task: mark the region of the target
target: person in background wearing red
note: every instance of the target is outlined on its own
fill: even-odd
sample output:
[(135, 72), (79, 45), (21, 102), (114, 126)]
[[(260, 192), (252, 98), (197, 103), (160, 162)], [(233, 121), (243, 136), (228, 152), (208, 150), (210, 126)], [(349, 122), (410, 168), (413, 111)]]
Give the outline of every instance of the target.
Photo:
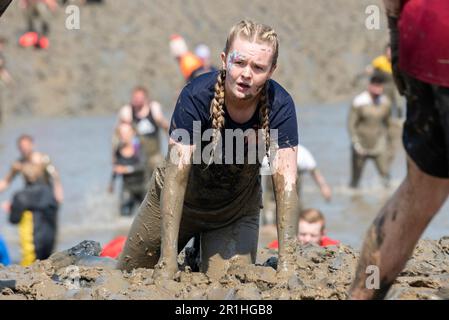
[[(58, 2), (55, 0), (20, 0), (19, 3), (20, 8), (24, 11), (25, 18), (27, 22), (27, 32), (19, 38), (19, 44), (23, 47), (29, 47), (33, 46), (40, 49), (47, 49), (49, 46), (48, 32), (49, 34), (49, 22), (51, 18), (51, 14), (58, 8)], [(35, 24), (40, 24), (39, 32)]]
[(126, 241), (127, 237), (123, 235), (121, 235), (116, 237), (105, 245), (102, 250), (100, 254), (101, 257), (109, 257), (115, 259), (117, 259), (122, 251)]
[[(321, 211), (312, 208), (304, 210), (300, 213), (299, 219), (298, 230), (298, 240), (301, 245), (305, 245), (311, 243), (323, 247), (335, 245), (339, 245), (339, 241), (334, 240), (326, 236), (325, 218)], [(278, 249), (278, 242), (279, 241), (275, 240), (268, 245), (269, 249)]]

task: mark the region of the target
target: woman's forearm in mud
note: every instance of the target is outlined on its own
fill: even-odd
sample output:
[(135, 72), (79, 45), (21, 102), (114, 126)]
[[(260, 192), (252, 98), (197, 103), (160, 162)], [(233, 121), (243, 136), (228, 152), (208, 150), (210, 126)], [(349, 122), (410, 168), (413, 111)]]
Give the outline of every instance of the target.
[(165, 184), (161, 196), (162, 236), (161, 251), (161, 255), (166, 257), (171, 256), (177, 256), (177, 248), (179, 228), (182, 213), (183, 201), (186, 188), (190, 165), (179, 168), (173, 164), (168, 164), (165, 173)]
[(276, 212), (279, 249), (279, 262), (280, 262), (278, 270), (287, 270), (294, 255), (293, 251), (296, 240), (298, 220), (298, 196), (296, 190), (296, 186), (287, 186), (283, 175), (279, 174), (275, 174), (273, 177), (273, 185), (275, 186)]
[(161, 194), (161, 254), (159, 262), (159, 267), (166, 268), (169, 270), (175, 270), (177, 267), (178, 241), (180, 224), (183, 208), (184, 197), (191, 165), (190, 163), (175, 163), (169, 159), (166, 165), (164, 187)]
[(275, 150), (273, 165), (274, 173), (272, 177), (276, 204), (276, 215), (278, 236), (279, 248), (279, 255), (278, 272), (286, 274), (293, 269), (294, 260), (294, 251), (297, 234), (299, 212), (299, 205), (296, 185), (297, 181), (297, 146), (290, 148), (286, 148)]

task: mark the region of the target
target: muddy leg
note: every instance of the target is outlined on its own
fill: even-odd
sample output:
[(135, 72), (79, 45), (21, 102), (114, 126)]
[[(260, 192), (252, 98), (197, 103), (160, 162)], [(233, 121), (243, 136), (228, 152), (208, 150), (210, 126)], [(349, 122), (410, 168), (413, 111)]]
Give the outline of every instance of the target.
[(449, 148), (447, 145), (449, 142), (449, 125), (448, 127), (449, 119), (449, 88), (445, 87), (437, 86), (433, 86), (433, 88), (435, 99), (435, 103), (436, 107), (439, 112), (440, 116), (440, 122), (443, 129), (443, 133), (446, 144), (446, 160), (449, 164)]
[(271, 224), (273, 224), (273, 220), (275, 207), (274, 193), (273, 189), (271, 176), (262, 176), (263, 186), (264, 186), (263, 191), (263, 208), (261, 216), (261, 225), (263, 226)]
[(383, 151), (383, 153), (374, 158), (377, 170), (381, 176), (382, 177), (382, 181), (385, 187), (389, 187), (390, 177), (391, 155), (390, 151), (391, 150), (387, 149)]
[[(140, 267), (153, 268), (159, 259), (161, 247), (161, 226), (160, 203), (160, 188), (156, 187), (154, 174), (150, 184), (150, 188), (143, 202), (140, 207), (131, 227), (126, 243), (117, 265), (118, 269), (129, 271)], [(178, 250), (182, 250), (195, 232), (190, 232), (188, 226), (186, 228), (181, 221), (181, 225), (179, 233)]]
[(298, 170), (297, 172), (296, 187), (298, 198), (298, 206), (299, 212), (303, 210), (304, 206), (304, 204), (302, 200), (302, 183), (303, 177), (301, 171)]
[(359, 184), (363, 169), (364, 166), (366, 161), (366, 157), (358, 154), (352, 147), (352, 176), (350, 184), (350, 187), (355, 188), (357, 188)]
[(204, 232), (201, 237), (202, 259), (201, 271), (206, 273), (210, 278), (217, 279), (224, 275), (229, 267), (231, 259), (239, 264), (248, 264), (255, 263), (257, 251), (259, 222), (259, 214), (244, 216), (230, 225), (220, 229)]
[[(380, 299), (384, 298), (395, 279), (412, 253), (416, 243), (430, 221), (444, 203), (449, 193), (449, 180), (432, 177), (420, 171), (412, 161), (408, 160), (409, 167), (408, 174), (405, 180), (393, 196), (383, 208), (366, 235), (355, 278), (349, 296), (354, 299)], [(368, 288), (367, 283), (367, 270), (367, 266), (378, 266), (380, 289)]]

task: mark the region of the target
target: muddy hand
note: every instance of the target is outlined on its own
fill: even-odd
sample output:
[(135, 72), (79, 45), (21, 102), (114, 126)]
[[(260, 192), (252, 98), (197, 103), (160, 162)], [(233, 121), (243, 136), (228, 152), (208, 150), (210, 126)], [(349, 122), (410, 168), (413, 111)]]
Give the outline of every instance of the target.
[[(168, 262), (168, 259), (162, 258), (161, 256), (161, 258), (154, 268), (153, 279), (157, 280), (159, 279), (163, 280), (168, 279), (173, 279), (176, 273), (179, 271), (176, 259), (173, 261)], [(174, 259), (169, 259), (172, 260)]]
[(295, 270), (293, 263), (292, 263), (286, 259), (282, 259), (280, 258), (278, 262), (277, 273), (278, 277), (282, 282), (282, 280), (286, 280), (292, 275)]
[(283, 245), (284, 249), (279, 252), (279, 259), (277, 267), (278, 278), (282, 279), (290, 277), (295, 270), (296, 262), (296, 239), (283, 240)]

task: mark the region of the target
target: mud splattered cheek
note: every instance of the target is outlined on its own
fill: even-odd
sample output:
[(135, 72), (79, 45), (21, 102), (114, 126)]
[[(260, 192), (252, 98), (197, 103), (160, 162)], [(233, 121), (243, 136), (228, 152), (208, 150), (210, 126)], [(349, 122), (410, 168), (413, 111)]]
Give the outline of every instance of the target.
[(234, 67), (235, 63), (238, 59), (244, 59), (244, 56), (240, 53), (239, 52), (234, 50), (229, 55), (228, 53), (227, 62), (227, 71), (230, 72), (231, 72), (232, 68)]

